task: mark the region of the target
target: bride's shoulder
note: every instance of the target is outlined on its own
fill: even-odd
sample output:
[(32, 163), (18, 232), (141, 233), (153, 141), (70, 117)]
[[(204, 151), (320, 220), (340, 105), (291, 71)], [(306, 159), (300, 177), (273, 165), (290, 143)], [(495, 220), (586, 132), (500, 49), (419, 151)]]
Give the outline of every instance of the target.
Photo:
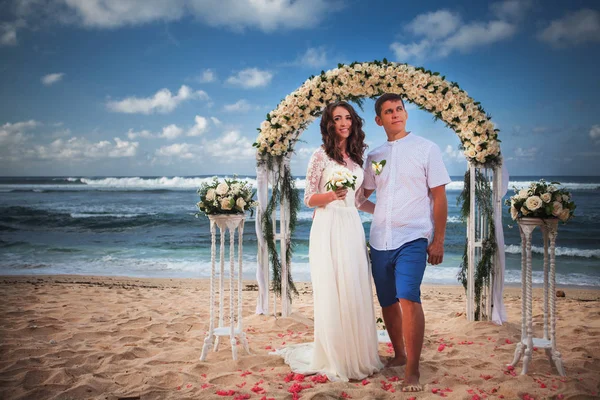
[(328, 158), (327, 154), (325, 150), (322, 146), (320, 146), (313, 152), (312, 157), (318, 159), (326, 159)]

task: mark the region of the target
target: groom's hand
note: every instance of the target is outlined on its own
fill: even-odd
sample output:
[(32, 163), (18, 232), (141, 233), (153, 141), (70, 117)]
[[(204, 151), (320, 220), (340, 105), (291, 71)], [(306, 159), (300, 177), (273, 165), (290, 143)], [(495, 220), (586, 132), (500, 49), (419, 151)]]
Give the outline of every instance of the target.
[(431, 241), (433, 242), (427, 247), (428, 261), (431, 265), (437, 265), (442, 263), (443, 259), (444, 251), (444, 247), (443, 243), (439, 243), (435, 241)]

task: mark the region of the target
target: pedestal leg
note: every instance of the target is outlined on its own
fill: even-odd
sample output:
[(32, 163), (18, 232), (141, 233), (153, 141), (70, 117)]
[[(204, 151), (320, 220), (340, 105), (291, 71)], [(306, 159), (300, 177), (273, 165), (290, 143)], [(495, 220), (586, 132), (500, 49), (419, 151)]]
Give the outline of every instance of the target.
[(524, 347), (523, 342), (526, 335), (526, 286), (527, 282), (526, 265), (526, 242), (525, 235), (520, 225), (519, 228), (521, 239), (521, 309), (521, 338), (515, 349), (514, 357), (511, 366), (516, 366), (524, 352)]
[(214, 338), (214, 308), (215, 286), (215, 264), (216, 242), (216, 229), (215, 224), (211, 219), (210, 223), (211, 239), (211, 266), (210, 289), (209, 302), (210, 300), (209, 311), (210, 316), (209, 325), (209, 330), (205, 339), (200, 359), (200, 361), (205, 361), (210, 347), (212, 346)]
[(235, 227), (229, 227), (230, 245), (230, 289), (230, 314), (229, 318), (230, 322), (230, 344), (231, 342), (233, 360), (237, 362), (237, 341), (235, 335), (235, 322), (234, 318), (235, 308), (234, 299), (235, 301), (234, 282), (234, 249), (235, 231)]
[(550, 307), (550, 327), (551, 353), (551, 357), (558, 372), (562, 376), (566, 376), (562, 361), (561, 356), (556, 347), (556, 305), (555, 282), (555, 250), (557, 231), (557, 222), (550, 229), (549, 235), (550, 243), (550, 292), (551, 296)]
[(243, 326), (243, 318), (242, 295), (242, 281), (243, 245), (242, 247), (243, 239), (244, 221), (242, 220), (239, 226), (238, 231), (238, 287), (238, 329), (240, 333), (239, 337), (242, 344), (247, 353), (251, 355), (249, 348), (248, 342)]
[(543, 294), (544, 300), (543, 307), (544, 325), (543, 334), (544, 334), (543, 338), (548, 340), (549, 336), (549, 323), (548, 319), (549, 313), (549, 288), (548, 253), (548, 229), (544, 224), (541, 228), (543, 237), (544, 247), (544, 257), (543, 266), (544, 270), (543, 285)]
[[(219, 225), (220, 233), (220, 264), (219, 287), (219, 328), (223, 327), (224, 319), (224, 277), (225, 255), (225, 228)], [(218, 347), (220, 342), (220, 336), (217, 336), (214, 347), (214, 352), (218, 351)]]
[(525, 350), (523, 361), (522, 375), (527, 374), (529, 362), (532, 360), (533, 338), (532, 313), (532, 259), (531, 240), (532, 232), (535, 227), (526, 227), (524, 230), (526, 242), (526, 298), (526, 320), (527, 330)]

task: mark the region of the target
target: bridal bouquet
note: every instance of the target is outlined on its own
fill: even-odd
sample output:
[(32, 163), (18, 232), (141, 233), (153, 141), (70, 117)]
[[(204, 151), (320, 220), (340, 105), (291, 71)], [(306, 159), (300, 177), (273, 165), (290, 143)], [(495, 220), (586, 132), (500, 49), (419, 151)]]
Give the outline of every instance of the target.
[(567, 190), (559, 188), (560, 182), (554, 182), (548, 183), (541, 179), (540, 181), (531, 183), (528, 188), (519, 189), (515, 188), (515, 194), (506, 201), (506, 205), (510, 205), (510, 212), (513, 220), (524, 217), (551, 218), (557, 218), (564, 222), (573, 217), (576, 206), (572, 200), (571, 195)]
[(328, 181), (325, 186), (327, 190), (335, 191), (341, 188), (348, 188), (355, 189), (356, 181), (357, 177), (351, 173), (351, 171), (344, 167), (340, 166), (340, 167), (334, 169), (329, 177)]
[(253, 212), (253, 209), (258, 203), (252, 200), (254, 193), (251, 186), (248, 182), (237, 180), (235, 175), (233, 179), (225, 179), (222, 181), (215, 177), (212, 182), (203, 184), (197, 191), (200, 197), (200, 202), (196, 203), (200, 213), (205, 215), (226, 214), (241, 214), (247, 211)]

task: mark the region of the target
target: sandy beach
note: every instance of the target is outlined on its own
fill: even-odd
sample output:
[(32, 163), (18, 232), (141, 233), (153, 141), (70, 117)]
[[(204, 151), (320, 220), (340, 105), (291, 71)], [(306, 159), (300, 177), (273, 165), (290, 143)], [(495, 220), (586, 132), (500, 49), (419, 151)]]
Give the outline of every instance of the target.
[[(316, 377), (294, 376), (280, 358), (268, 353), (287, 344), (311, 341), (313, 305), (310, 283), (298, 283), (300, 297), (294, 300), (294, 314), (286, 319), (254, 314), (257, 293), (252, 281), (245, 282), (243, 323), (250, 342), (250, 356), (238, 345), (240, 360), (233, 362), (228, 340), (222, 340), (218, 352), (209, 352), (206, 362), (199, 362), (203, 341), (208, 327), (208, 279), (154, 279), (55, 275), (43, 276), (0, 277), (0, 347), (0, 398), (7, 399), (292, 399), (294, 391), (301, 399), (431, 399), (441, 397), (461, 399), (495, 398), (576, 399), (598, 398), (600, 391), (600, 291), (565, 288), (566, 297), (558, 298), (557, 343), (568, 376), (562, 379), (551, 367), (542, 349), (534, 351), (529, 375), (521, 376), (521, 363), (512, 371), (505, 366), (512, 361), (515, 347), (520, 338), (520, 289), (512, 286), (504, 292), (509, 322), (501, 326), (488, 322), (467, 322), (464, 315), (465, 298), (463, 289), (457, 286), (424, 286), (422, 295), (427, 324), (422, 358), (421, 379), (425, 391), (413, 394), (400, 393), (403, 368), (386, 369), (362, 382), (324, 382)], [(541, 290), (535, 289), (534, 297), (534, 331), (541, 336)], [(379, 355), (387, 358), (392, 350), (382, 342)]]

